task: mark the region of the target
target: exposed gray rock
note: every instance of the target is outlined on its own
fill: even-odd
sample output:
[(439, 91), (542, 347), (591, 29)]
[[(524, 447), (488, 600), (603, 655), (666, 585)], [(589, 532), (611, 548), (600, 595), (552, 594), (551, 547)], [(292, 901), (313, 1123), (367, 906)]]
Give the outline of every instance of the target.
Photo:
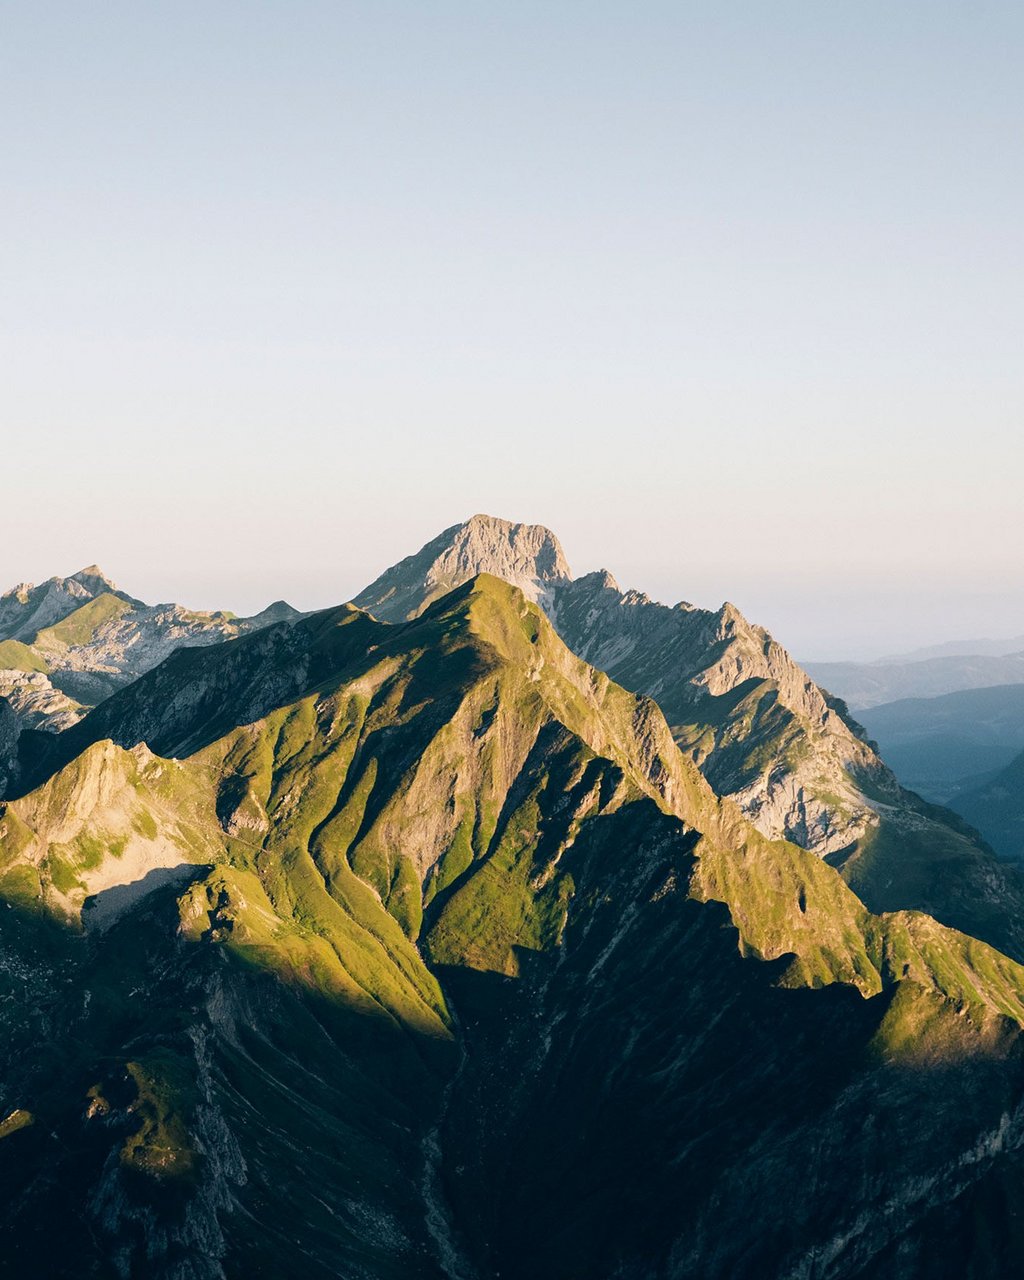
[(444, 531), (415, 554), (404, 559), (367, 587), (353, 602), (384, 621), (397, 622), (417, 616), (430, 602), (483, 571), (517, 585), (529, 599), (543, 603), (557, 584), (571, 580), (571, 572), (557, 537), (544, 526), (516, 523), (480, 514)]
[(83, 605), (103, 594), (109, 594), (129, 604), (141, 603), (119, 590), (96, 565), (92, 565), (67, 578), (54, 577), (38, 585), (21, 583), (0, 596), (0, 640), (13, 639), (30, 644), (38, 632), (61, 621)]
[(0, 668), (0, 697), (4, 697), (24, 727), (45, 729), (56, 733), (75, 723), (84, 713), (83, 706), (54, 686), (49, 676), (41, 672), (26, 672), (18, 669)]

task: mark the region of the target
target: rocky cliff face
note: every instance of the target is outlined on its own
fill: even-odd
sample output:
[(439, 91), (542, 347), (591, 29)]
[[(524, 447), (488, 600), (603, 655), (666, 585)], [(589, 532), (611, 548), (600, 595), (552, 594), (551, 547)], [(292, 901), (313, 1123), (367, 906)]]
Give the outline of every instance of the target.
[(592, 574), (561, 586), (554, 599), (551, 615), (569, 646), (624, 685), (655, 698), (663, 708), (681, 747), (692, 755), (718, 792), (730, 795), (767, 836), (790, 839), (825, 856), (849, 848), (877, 822), (876, 810), (857, 785), (858, 777), (873, 777), (877, 787), (895, 792), (894, 781), (844, 716), (764, 629), (749, 623), (731, 603), (714, 612), (683, 605), (667, 608), (636, 592), (622, 592), (609, 574)]
[(0, 813), (0, 1229), (0, 1261), (9, 1271), (56, 1277), (145, 1275), (153, 1280), (352, 1276), (370, 1280), (777, 1276), (876, 1277), (1013, 1275), (1024, 1256), (1004, 1206), (1020, 1197), (1024, 1100), (1024, 968), (919, 914), (872, 916), (829, 864), (792, 844), (767, 841), (676, 747), (662, 713), (568, 651), (537, 607), (508, 585), (485, 575), (438, 600), (409, 625), (391, 628), (347, 607), (220, 645), (182, 650), (59, 736), (43, 777)]
[(0, 693), (24, 727), (44, 729), (57, 732), (72, 725), (84, 714), (85, 707), (56, 688), (47, 674), (40, 670), (25, 671), (20, 669), (0, 667)]
[(178, 647), (212, 644), (300, 615), (283, 601), (250, 618), (240, 619), (224, 613), (194, 611), (175, 604), (148, 606), (119, 590), (95, 565), (67, 579), (54, 578), (36, 587), (24, 583), (0, 598), (0, 696), (6, 697), (25, 726), (57, 732), (78, 720), (85, 711), (158, 664)]
[(404, 559), (367, 587), (353, 602), (386, 622), (399, 622), (418, 615), (433, 600), (480, 573), (490, 573), (518, 587), (529, 600), (545, 600), (556, 585), (572, 577), (557, 537), (543, 526), (517, 523), (479, 514), (444, 531), (415, 554)]
[(357, 598), (361, 606), (397, 621), (420, 608), (431, 589), (417, 576), (445, 563), (449, 580), (478, 571), (500, 574), (514, 556), (508, 541), (514, 529), (517, 548), (543, 549), (543, 558), (515, 558), (515, 574), (532, 584), (532, 593), (571, 649), (628, 689), (655, 699), (665, 714), (677, 744), (697, 764), (716, 792), (732, 799), (765, 837), (791, 840), (836, 864), (875, 911), (919, 908), (1024, 957), (1024, 887), (1015, 870), (998, 863), (963, 821), (902, 789), (841, 702), (820, 689), (773, 638), (728, 603), (713, 611), (682, 604), (669, 608), (635, 591), (622, 591), (607, 570), (573, 579), (553, 533), (477, 516), (466, 525), (447, 530), (417, 554), (388, 571)]

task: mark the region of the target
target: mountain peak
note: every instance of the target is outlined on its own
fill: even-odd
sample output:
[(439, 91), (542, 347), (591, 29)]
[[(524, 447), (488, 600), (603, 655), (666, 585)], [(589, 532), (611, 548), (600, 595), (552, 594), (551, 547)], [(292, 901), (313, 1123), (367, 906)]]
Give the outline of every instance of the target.
[(571, 571), (558, 538), (552, 531), (543, 525), (518, 523), (480, 513), (473, 516), (461, 526), (455, 526), (447, 551), (438, 557), (437, 572), (442, 575), (450, 565), (460, 573), (462, 563), (480, 561), (474, 573), (488, 572), (512, 582), (523, 575), (542, 581), (572, 577)]
[(80, 584), (97, 593), (108, 591), (117, 593), (118, 589), (116, 585), (102, 570), (97, 564), (93, 563), (72, 574), (69, 580)]
[(118, 589), (96, 565), (91, 565), (68, 577), (54, 576), (38, 584), (22, 583), (0, 597), (0, 639), (16, 639), (31, 644), (39, 630), (53, 626), (83, 606), (101, 596), (114, 596), (132, 605), (141, 604)]
[(449, 527), (411, 556), (386, 571), (353, 601), (385, 621), (398, 622), (419, 614), (432, 600), (483, 572), (515, 584), (529, 599), (538, 600), (553, 583), (571, 578), (571, 571), (558, 538), (545, 526), (513, 522), (479, 512), (460, 524)]
[(587, 574), (576, 580), (580, 584), (586, 584), (600, 590), (608, 590), (620, 592), (619, 584), (612, 573), (606, 569), (600, 569)]

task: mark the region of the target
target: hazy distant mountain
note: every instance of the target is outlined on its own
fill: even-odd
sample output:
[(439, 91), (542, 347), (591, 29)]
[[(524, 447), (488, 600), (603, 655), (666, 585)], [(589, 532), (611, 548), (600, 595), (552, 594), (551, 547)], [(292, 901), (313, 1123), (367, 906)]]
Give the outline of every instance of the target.
[[(943, 1276), (998, 1280), (1024, 1266), (1024, 1248), (1009, 1206), (1024, 1194), (1024, 967), (919, 913), (870, 914), (829, 863), (787, 842), (765, 840), (676, 747), (660, 709), (569, 652), (542, 612), (515, 587), (483, 574), (438, 598), (411, 623), (390, 627), (347, 605), (206, 646), (180, 648), (61, 734), (23, 734), (23, 782), (0, 810), (0, 1269), (38, 1277), (137, 1276), (152, 1280), (329, 1280), (627, 1280), (801, 1276), (848, 1280)], [(782, 691), (817, 705), (767, 639), (729, 613), (696, 613), (689, 622), (712, 639), (706, 684), (724, 681), (756, 637)], [(666, 642), (676, 624), (600, 582), (595, 600), (623, 611), (622, 653), (641, 663), (647, 629)], [(610, 623), (595, 619), (603, 653), (610, 654)], [(582, 626), (585, 584), (572, 610)]]
[(929, 698), (963, 690), (1024, 683), (1024, 651), (1002, 656), (980, 654), (960, 656), (937, 656), (918, 661), (908, 660), (868, 663), (843, 662), (807, 663), (806, 670), (820, 685), (846, 701), (856, 714), (868, 708), (906, 698)]
[(0, 597), (0, 691), (25, 725), (55, 731), (74, 723), (88, 709), (159, 663), (178, 646), (208, 644), (237, 636), (279, 620), (296, 617), (297, 611), (280, 601), (252, 618), (239, 619), (228, 613), (195, 611), (173, 604), (149, 606), (119, 590), (95, 565), (67, 578), (53, 578), (37, 586), (21, 584)]
[(677, 742), (719, 794), (730, 797), (764, 836), (789, 839), (834, 862), (872, 910), (918, 909), (1024, 957), (1024, 887), (1016, 873), (1001, 866), (954, 814), (931, 806), (903, 790), (841, 706), (824, 694), (764, 629), (750, 623), (730, 603), (713, 612), (684, 604), (669, 608), (635, 591), (621, 591), (607, 570), (573, 579), (558, 540), (550, 530), (479, 515), (446, 531), (378, 578), (354, 603), (394, 622), (417, 614), (436, 593), (476, 573), (513, 572), (517, 583), (539, 602), (570, 649), (632, 691), (657, 700)]
[(959, 656), (963, 657), (978, 656), (1008, 656), (1024, 652), (1024, 634), (1013, 637), (1000, 639), (990, 638), (944, 642), (886, 656), (879, 660), (882, 664), (892, 664), (921, 661), (936, 657)]
[(950, 805), (981, 832), (996, 851), (1008, 858), (1024, 863), (1024, 751), (992, 778), (971, 789), (963, 789), (950, 800)]
[(1024, 746), (1024, 684), (961, 691), (933, 698), (906, 699), (882, 705), (857, 713), (871, 737), (878, 742), (885, 760), (907, 786), (940, 803), (948, 802), (968, 781), (1003, 769)]

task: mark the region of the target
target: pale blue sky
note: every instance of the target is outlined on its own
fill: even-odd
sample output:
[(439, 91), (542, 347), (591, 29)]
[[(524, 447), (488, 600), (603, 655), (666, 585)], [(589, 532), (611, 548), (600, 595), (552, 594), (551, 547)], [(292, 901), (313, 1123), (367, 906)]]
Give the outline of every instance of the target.
[(95, 559), (137, 595), (249, 611), (282, 594), (305, 608), (340, 600), (445, 526), (478, 510), (552, 525), (579, 571), (602, 565), (665, 600), (734, 601), (803, 657), (855, 656), (960, 636), (1024, 632), (1024, 173), (1024, 5), (826, 0), (719, 3), (302, 3), (34, 3), (0, 3), (0, 304), (1, 584), (67, 572)]

